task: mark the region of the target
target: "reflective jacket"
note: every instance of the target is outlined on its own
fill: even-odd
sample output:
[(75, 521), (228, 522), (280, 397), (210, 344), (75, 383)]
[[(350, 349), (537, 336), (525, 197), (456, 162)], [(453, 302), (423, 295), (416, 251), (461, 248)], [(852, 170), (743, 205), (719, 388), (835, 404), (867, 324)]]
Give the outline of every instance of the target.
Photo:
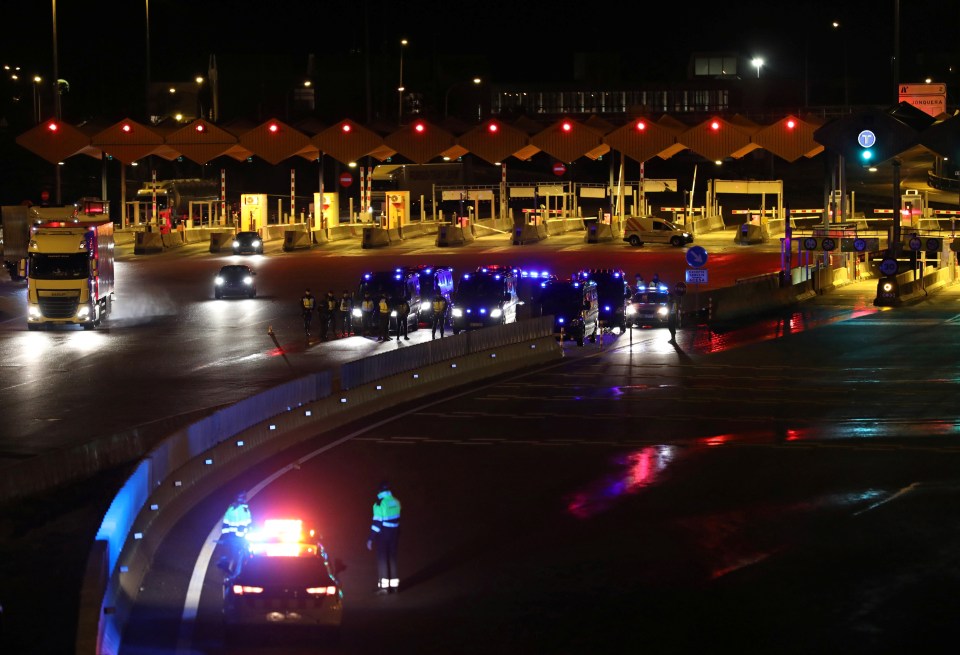
[(380, 314), (386, 315), (390, 313), (389, 305), (386, 299), (381, 299), (378, 304), (378, 307)]
[(340, 311), (345, 313), (350, 311), (352, 308), (352, 299), (345, 296), (340, 299)]
[(315, 298), (311, 295), (306, 295), (301, 298), (301, 303), (303, 311), (312, 311), (315, 306)]
[(362, 312), (369, 313), (373, 313), (375, 306), (373, 299), (365, 298), (361, 304), (361, 308)]
[(371, 528), (370, 539), (374, 539), (385, 529), (395, 529), (399, 527), (399, 522), (401, 510), (401, 503), (389, 490), (385, 490), (378, 493), (377, 497), (377, 501), (373, 506), (373, 518)]
[(445, 311), (447, 306), (447, 302), (444, 298), (434, 300), (432, 305), (434, 314), (441, 316)]
[(252, 521), (252, 516), (248, 506), (245, 502), (244, 504), (232, 504), (225, 513), (223, 520), (221, 534), (235, 534), (241, 537), (245, 535)]

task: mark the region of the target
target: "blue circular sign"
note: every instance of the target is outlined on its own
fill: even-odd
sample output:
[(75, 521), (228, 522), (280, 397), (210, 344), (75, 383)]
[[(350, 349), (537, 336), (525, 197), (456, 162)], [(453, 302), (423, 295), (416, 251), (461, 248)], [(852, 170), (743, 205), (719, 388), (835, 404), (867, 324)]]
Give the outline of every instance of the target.
[(689, 266), (696, 268), (700, 268), (706, 264), (708, 257), (707, 251), (701, 246), (691, 246), (686, 253), (686, 260)]
[(885, 258), (880, 262), (879, 269), (884, 275), (891, 276), (896, 274), (898, 270), (898, 264), (896, 259), (890, 258)]
[(864, 148), (870, 148), (874, 146), (876, 142), (876, 136), (872, 131), (868, 130), (863, 130), (858, 134), (857, 141), (860, 146)]
[(909, 241), (909, 245), (910, 249), (916, 251), (920, 250), (922, 243), (920, 238), (914, 235)]
[(824, 238), (822, 241), (822, 247), (824, 251), (833, 251), (836, 246), (836, 241), (832, 238)]
[(854, 249), (858, 252), (863, 252), (866, 248), (866, 240), (863, 238), (855, 238), (853, 243), (854, 245)]

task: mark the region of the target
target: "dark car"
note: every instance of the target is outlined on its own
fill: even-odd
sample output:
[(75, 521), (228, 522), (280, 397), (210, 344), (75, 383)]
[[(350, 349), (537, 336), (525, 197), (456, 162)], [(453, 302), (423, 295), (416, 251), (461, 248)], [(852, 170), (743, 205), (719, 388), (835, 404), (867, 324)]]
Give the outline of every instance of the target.
[(329, 632), (332, 639), (336, 638), (341, 625), (343, 610), (343, 592), (337, 576), (344, 567), (339, 562), (331, 563), (327, 552), (312, 530), (306, 530), (301, 519), (270, 519), (247, 534), (248, 553), (237, 574), (225, 577), (223, 614), (228, 636), (239, 634), (237, 628), (252, 628), (261, 631), (272, 627), (283, 631), (308, 629)]
[(260, 236), (257, 232), (249, 231), (237, 232), (232, 244), (233, 254), (263, 254), (263, 242)]
[(239, 297), (252, 298), (256, 296), (255, 272), (249, 267), (245, 265), (228, 265), (222, 267), (215, 278), (215, 297), (219, 299), (227, 297)]

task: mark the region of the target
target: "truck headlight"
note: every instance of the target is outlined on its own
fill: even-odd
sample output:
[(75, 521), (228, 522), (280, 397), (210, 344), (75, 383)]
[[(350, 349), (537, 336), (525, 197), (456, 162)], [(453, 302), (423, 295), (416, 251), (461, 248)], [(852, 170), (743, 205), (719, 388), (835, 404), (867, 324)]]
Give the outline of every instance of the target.
[(251, 285), (253, 282), (252, 277), (248, 276), (244, 277), (243, 281), (245, 285)]
[(219, 276), (215, 278), (215, 283), (217, 286), (221, 286), (224, 282), (224, 279), (221, 277)]
[(362, 318), (362, 310), (358, 308), (354, 308), (352, 311), (352, 316), (355, 318)]
[(239, 241), (235, 240), (232, 243), (232, 247), (234, 248), (238, 248), (240, 245)]
[(459, 308), (454, 308), (452, 311), (452, 316), (458, 318), (463, 316), (463, 310)]
[(627, 315), (633, 315), (637, 313), (637, 308), (632, 305), (628, 305), (625, 310)]
[(85, 318), (89, 315), (90, 311), (89, 306), (84, 305), (79, 308), (76, 315), (77, 318)]
[(40, 309), (38, 305), (30, 305), (28, 309), (28, 318), (35, 319), (39, 319), (42, 315)]
[(499, 308), (495, 308), (491, 310), (490, 315), (491, 318), (500, 318), (502, 315), (502, 310)]
[(664, 317), (668, 315), (668, 308), (666, 307), (662, 307), (662, 306), (657, 309), (657, 312), (658, 316)]
[(255, 240), (252, 242), (252, 246), (256, 248), (260, 247), (261, 245), (261, 241), (259, 240)]
[(431, 302), (427, 301), (423, 301), (421, 304), (420, 310), (426, 312), (430, 310), (431, 308)]

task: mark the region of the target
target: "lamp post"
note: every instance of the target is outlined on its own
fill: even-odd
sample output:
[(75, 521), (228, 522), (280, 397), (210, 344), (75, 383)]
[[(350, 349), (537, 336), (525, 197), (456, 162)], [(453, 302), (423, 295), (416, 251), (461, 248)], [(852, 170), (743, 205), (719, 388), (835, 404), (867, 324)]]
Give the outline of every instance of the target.
[(843, 56), (843, 73), (844, 95), (844, 108), (849, 107), (849, 83), (847, 46), (844, 33), (840, 31), (841, 27), (841, 22), (834, 20), (831, 24), (832, 28), (838, 33), (842, 44)]
[(149, 0), (145, 0), (145, 66), (146, 70), (145, 81), (145, 103), (146, 115), (149, 119), (150, 113), (150, 97), (151, 75), (150, 21)]
[[(444, 118), (446, 119), (448, 116), (448, 104), (450, 93), (453, 89), (463, 84), (467, 83), (467, 81), (461, 81), (455, 83), (448, 88), (445, 94), (444, 103)], [(474, 77), (470, 82), (475, 85), (480, 85), (482, 81), (480, 77)]]
[[(56, 0), (52, 0), (52, 25), (53, 31), (52, 35), (53, 51), (53, 83), (54, 105), (54, 115), (57, 122), (61, 121), (61, 112), (60, 85), (58, 66), (57, 31), (57, 23)], [(61, 175), (59, 161), (55, 166), (55, 201), (57, 205), (62, 205), (61, 184)]]
[(757, 69), (757, 78), (760, 79), (760, 70), (764, 64), (764, 59), (756, 57), (751, 60), (751, 64)]
[(34, 75), (32, 79), (33, 83), (33, 98), (34, 116), (35, 124), (39, 124), (41, 121), (42, 109), (40, 103), (40, 94), (39, 85), (42, 81), (42, 78), (38, 75)]
[(401, 39), (400, 44), (399, 73), (398, 98), (398, 126), (402, 121), (403, 97), (404, 90), (403, 77), (403, 60), (404, 50), (408, 43), (407, 39)]

